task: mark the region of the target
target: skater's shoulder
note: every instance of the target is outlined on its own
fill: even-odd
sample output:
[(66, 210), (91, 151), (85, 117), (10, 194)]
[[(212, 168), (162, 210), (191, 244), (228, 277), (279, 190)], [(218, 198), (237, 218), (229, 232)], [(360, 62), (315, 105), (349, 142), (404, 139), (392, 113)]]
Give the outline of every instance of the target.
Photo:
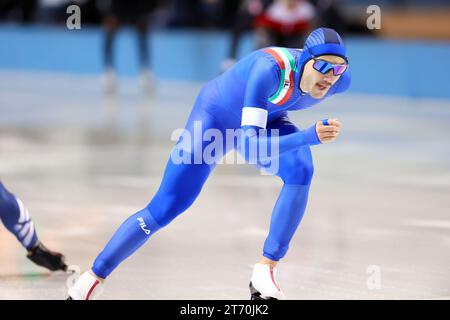
[(277, 61), (273, 56), (268, 53), (263, 51), (263, 48), (252, 52), (248, 55), (240, 60), (235, 66), (235, 68), (239, 73), (243, 72), (246, 74), (260, 75), (264, 77), (278, 77), (280, 70), (279, 65)]
[(240, 60), (237, 64), (256, 65), (260, 65), (265, 66), (269, 69), (273, 67), (280, 67), (280, 65), (283, 65), (283, 61), (289, 62), (289, 58), (293, 56), (291, 52), (290, 52), (288, 48), (276, 47), (266, 47), (254, 51), (249, 54)]
[(302, 51), (301, 49), (284, 47), (272, 46), (269, 47), (262, 48), (257, 51), (258, 52), (259, 52), (261, 56), (264, 56), (270, 58), (270, 59), (275, 61), (279, 64), (288, 64), (293, 65), (296, 59), (296, 57), (300, 55)]

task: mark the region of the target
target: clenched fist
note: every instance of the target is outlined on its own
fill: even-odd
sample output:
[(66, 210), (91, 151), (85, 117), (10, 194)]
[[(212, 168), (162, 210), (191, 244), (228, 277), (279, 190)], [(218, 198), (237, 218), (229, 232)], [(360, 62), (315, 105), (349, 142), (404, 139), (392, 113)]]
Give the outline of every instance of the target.
[(328, 125), (324, 125), (321, 120), (316, 123), (316, 132), (321, 143), (325, 143), (334, 141), (337, 137), (339, 134), (341, 128), (341, 124), (339, 120), (337, 119), (328, 119)]

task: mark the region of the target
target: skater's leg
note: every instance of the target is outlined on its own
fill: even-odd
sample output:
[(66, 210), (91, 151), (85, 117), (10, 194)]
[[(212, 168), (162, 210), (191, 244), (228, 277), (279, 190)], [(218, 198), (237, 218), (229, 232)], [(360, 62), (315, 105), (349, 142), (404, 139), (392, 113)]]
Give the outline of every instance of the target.
[(24, 206), (22, 202), (7, 190), (0, 181), (0, 218), (7, 229), (13, 234), (14, 234), (21, 244), (28, 250), (36, 246), (38, 239), (32, 220), (30, 218), (28, 211)]
[(253, 18), (252, 16), (246, 13), (242, 13), (237, 15), (237, 16), (231, 30), (231, 39), (230, 46), (227, 59), (222, 62), (221, 68), (221, 72), (225, 72), (235, 64), (237, 59), (239, 42), (240, 42), (243, 35), (246, 31), (251, 30), (252, 26)]
[(278, 175), (283, 180), (284, 184), (280, 193), (272, 214), (269, 234), (264, 245), (263, 256), (273, 261), (278, 261), (283, 258), (287, 251), (291, 240), (304, 214), (306, 207), (310, 185), (313, 173), (313, 165), (309, 146), (305, 146), (280, 158), (280, 167)]
[(135, 24), (137, 32), (138, 38), (139, 59), (140, 63), (140, 73), (139, 78), (142, 89), (147, 93), (152, 93), (155, 88), (155, 79), (152, 71), (151, 70), (150, 58), (150, 54), (148, 38), (148, 24), (145, 17), (138, 17)]
[(103, 51), (104, 63), (104, 69), (114, 69), (113, 53), (113, 49), (114, 41), (116, 34), (118, 26), (118, 21), (116, 17), (112, 16), (108, 16), (103, 19), (104, 35)]
[(97, 276), (104, 279), (124, 260), (146, 242), (146, 240), (158, 230), (168, 224), (177, 216), (187, 209), (194, 201), (198, 195), (211, 170), (210, 166), (206, 164), (175, 164), (169, 159), (160, 188), (147, 207), (130, 216), (119, 228), (95, 261), (93, 265), (92, 270)]
[[(79, 279), (69, 290), (69, 297), (73, 299), (86, 299), (95, 298), (102, 289), (101, 282), (125, 259), (145, 243), (148, 238), (158, 230), (168, 224), (177, 216), (187, 209), (194, 201), (200, 192), (204, 183), (217, 163), (227, 151), (225, 147), (217, 151), (211, 159), (205, 159), (202, 154), (209, 142), (203, 142), (203, 130), (212, 129), (225, 130), (221, 123), (206, 110), (203, 99), (198, 99), (188, 120), (183, 134), (174, 148), (166, 167), (161, 185), (156, 194), (147, 207), (128, 218), (119, 228), (94, 262), (92, 270), (81, 275)], [(195, 135), (196, 127), (200, 124), (200, 135)], [(199, 163), (196, 155), (200, 153), (201, 158)]]
[(117, 266), (146, 242), (148, 238), (171, 221), (190, 206), (198, 195), (212, 168), (206, 164), (175, 164), (169, 159), (160, 188), (148, 206), (131, 216), (120, 226), (106, 246), (96, 259), (90, 272), (83, 273), (75, 284), (69, 290), (69, 299), (82, 300), (94, 299), (103, 291), (102, 282)]
[[(302, 218), (305, 211), (308, 198), (309, 190), (314, 170), (311, 152), (309, 146), (304, 146), (294, 151), (283, 155), (279, 159), (279, 168), (276, 175), (280, 177), (284, 183), (274, 208), (272, 215), (269, 233), (264, 245), (263, 256), (268, 259), (273, 261), (277, 261), (284, 257), (288, 249), (291, 240)], [(286, 118), (272, 124), (271, 126), (280, 129), (280, 135), (294, 132), (299, 130)]]
[(104, 70), (102, 80), (106, 93), (111, 94), (117, 91), (117, 79), (114, 64), (114, 54), (113, 50), (114, 42), (116, 37), (118, 26), (118, 19), (113, 15), (109, 15), (104, 18), (102, 22), (104, 30), (103, 49), (103, 56)]
[[(271, 220), (269, 233), (264, 245), (263, 256), (259, 263), (254, 266), (250, 284), (250, 288), (252, 299), (283, 299), (284, 295), (280, 287), (276, 281), (276, 263), (286, 254), (291, 240), (303, 216), (307, 203), (309, 188), (313, 173), (313, 166), (311, 152), (308, 146), (304, 146), (294, 151), (282, 154), (279, 158), (278, 170), (274, 173), (283, 180), (284, 184), (274, 207)], [(268, 129), (278, 129), (280, 136), (293, 133), (299, 130), (285, 116), (268, 125)]]
[(148, 28), (147, 22), (145, 18), (139, 18), (136, 22), (136, 26), (138, 37), (138, 46), (139, 52), (140, 66), (142, 70), (148, 69), (150, 68), (149, 61), (149, 52), (147, 36), (148, 36), (148, 32), (147, 28)]
[(0, 181), (0, 218), (5, 226), (19, 241), (27, 250), (27, 258), (34, 262), (36, 264), (52, 271), (61, 270), (66, 270), (65, 257), (61, 254), (47, 249), (39, 240), (33, 223), (26, 208), (21, 201), (8, 191)]
[[(195, 154), (203, 155), (203, 151), (208, 142), (202, 142), (202, 137), (197, 137), (194, 132), (196, 124), (201, 123), (203, 130), (210, 128), (223, 129), (209, 113), (199, 107), (201, 101), (197, 101), (196, 105), (186, 125), (185, 132), (189, 133), (190, 144), (184, 139), (180, 139), (172, 152), (166, 167), (160, 187), (148, 206), (128, 218), (120, 227), (95, 261), (92, 270), (96, 276), (104, 279), (125, 259), (145, 243), (148, 238), (161, 228), (167, 225), (176, 217), (187, 209), (194, 201), (200, 192), (204, 183), (217, 163), (223, 156), (223, 151), (217, 153), (213, 162), (197, 161)], [(184, 158), (184, 162), (178, 162)]]

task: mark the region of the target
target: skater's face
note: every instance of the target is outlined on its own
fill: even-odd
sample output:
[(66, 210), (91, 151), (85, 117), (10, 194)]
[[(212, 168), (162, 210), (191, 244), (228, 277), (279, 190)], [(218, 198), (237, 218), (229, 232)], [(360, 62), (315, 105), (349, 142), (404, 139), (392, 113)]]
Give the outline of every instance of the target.
[(345, 66), (346, 62), (344, 58), (338, 56), (330, 55), (322, 55), (308, 61), (305, 66), (303, 72), (300, 86), (303, 91), (308, 93), (314, 98), (319, 99), (325, 96), (328, 91), (335, 82), (339, 79), (341, 75), (335, 75), (336, 72), (332, 69), (325, 73), (325, 74), (318, 71), (314, 68), (314, 63), (318, 61), (324, 61), (336, 65), (340, 65)]

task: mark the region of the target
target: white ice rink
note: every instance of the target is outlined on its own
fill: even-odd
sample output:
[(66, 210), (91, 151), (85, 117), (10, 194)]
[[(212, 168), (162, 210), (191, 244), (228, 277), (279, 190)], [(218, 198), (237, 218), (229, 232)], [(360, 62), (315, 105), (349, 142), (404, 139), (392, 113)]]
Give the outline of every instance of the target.
[[(291, 118), (302, 129), (323, 118), (339, 118), (343, 124), (342, 133), (336, 142), (313, 147), (315, 170), (307, 211), (285, 258), (279, 265), (279, 281), (288, 299), (450, 299), (450, 146), (449, 141), (450, 101), (417, 100), (395, 97), (347, 95), (343, 94), (308, 110), (289, 113)], [(142, 94), (133, 79), (122, 79), (117, 97), (105, 97), (97, 77), (14, 72), (2, 71), (0, 75), (0, 176), (5, 186), (22, 199), (28, 208), (44, 244), (65, 254), (68, 263), (86, 270), (124, 219), (147, 204), (158, 187), (166, 160), (173, 143), (169, 138), (173, 129), (183, 127), (201, 83), (160, 81), (156, 93), (149, 97)], [(153, 237), (134, 255), (120, 266), (107, 281), (103, 299), (249, 299), (248, 285), (252, 265), (259, 260), (271, 213), (281, 185), (277, 177), (262, 176), (251, 165), (221, 165), (211, 176), (197, 201), (190, 209)], [(0, 225), (0, 299), (65, 299), (68, 275), (60, 273), (51, 274), (29, 262), (17, 240)], [(378, 276), (380, 281), (378, 290), (367, 286)]]

